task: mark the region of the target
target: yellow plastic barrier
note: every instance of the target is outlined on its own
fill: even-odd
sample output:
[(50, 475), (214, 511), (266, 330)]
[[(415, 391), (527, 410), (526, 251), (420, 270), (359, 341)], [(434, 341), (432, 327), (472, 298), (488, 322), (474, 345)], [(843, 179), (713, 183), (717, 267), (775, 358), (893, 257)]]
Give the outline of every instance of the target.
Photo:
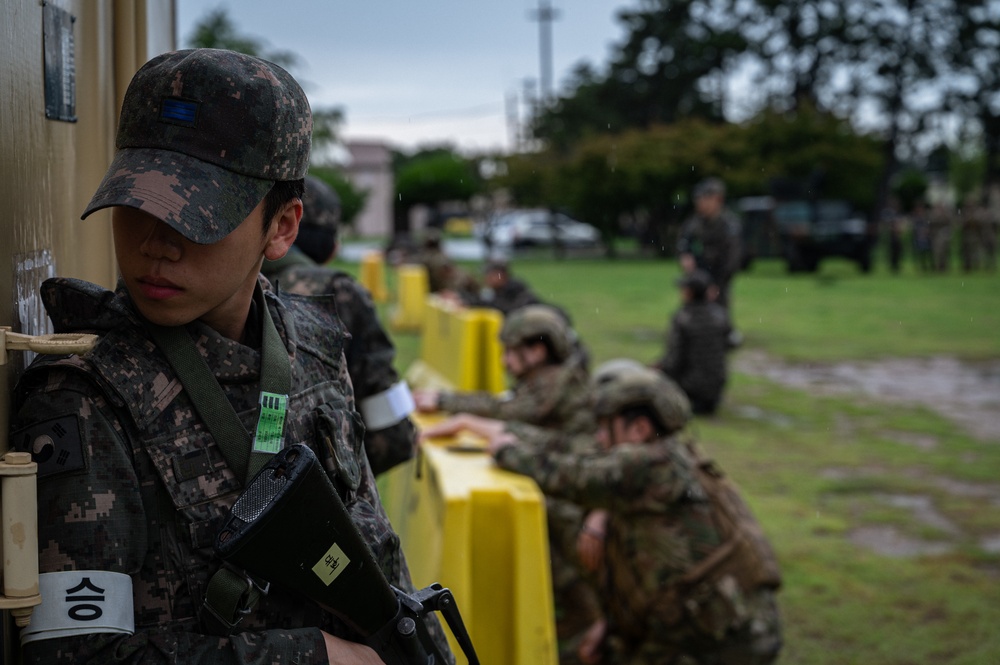
[(507, 386), (502, 360), (503, 347), (499, 339), (499, 335), (503, 322), (503, 314), (497, 310), (489, 309), (477, 309), (476, 312), (480, 322), (479, 329), (478, 357), (479, 375), (479, 389), (495, 393), (499, 393), (505, 390)]
[[(471, 437), (427, 442), (420, 457), (383, 474), (378, 481), (384, 505), (402, 542), (414, 582), (419, 589), (437, 581), (452, 590), (481, 662), (509, 665), (554, 665), (558, 663), (544, 499), (536, 484), (530, 479), (498, 469), (482, 448), (482, 442)], [(466, 662), (449, 632), (449, 637), (460, 664)], [(415, 415), (418, 426), (439, 418)]]
[(369, 251), (364, 254), (361, 261), (360, 282), (372, 295), (375, 302), (383, 303), (388, 301), (388, 291), (385, 278), (384, 255), (381, 251)]
[(480, 324), (481, 319), (476, 310), (461, 307), (432, 294), (427, 300), (421, 337), (421, 359), (445, 377), (455, 389), (463, 391), (479, 390)]
[(430, 367), (448, 383), (450, 388), (463, 391), (487, 391), (495, 393), (502, 392), (506, 386), (502, 362), (502, 351), (498, 336), (502, 321), (502, 314), (496, 310), (461, 307), (432, 294), (427, 301), (422, 332), (420, 362)]
[(425, 266), (414, 264), (403, 264), (397, 270), (397, 302), (392, 314), (390, 323), (393, 329), (400, 331), (420, 331), (423, 325), (424, 314), (429, 291), (427, 272)]

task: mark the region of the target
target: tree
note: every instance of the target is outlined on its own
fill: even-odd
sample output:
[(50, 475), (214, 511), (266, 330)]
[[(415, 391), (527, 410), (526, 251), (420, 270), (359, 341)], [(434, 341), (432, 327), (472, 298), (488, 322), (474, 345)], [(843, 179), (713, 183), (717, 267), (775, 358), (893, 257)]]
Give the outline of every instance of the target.
[(269, 49), (264, 40), (240, 34), (224, 9), (216, 9), (207, 13), (203, 19), (196, 24), (193, 34), (186, 40), (191, 48), (211, 48), (226, 49), (265, 59), (289, 70), (298, 64), (300, 58), (291, 51)]
[(311, 166), (310, 174), (319, 178), (336, 191), (340, 200), (341, 208), (341, 220), (343, 224), (350, 226), (364, 207), (369, 191), (358, 189), (351, 181), (347, 179), (338, 168), (327, 166)]
[[(264, 59), (290, 70), (299, 64), (300, 58), (291, 51), (270, 49), (264, 40), (240, 34), (224, 9), (216, 9), (207, 13), (203, 19), (196, 24), (193, 34), (188, 38), (188, 45), (195, 48), (217, 48), (231, 50)], [(337, 141), (340, 126), (344, 118), (343, 110), (337, 107), (314, 107), (312, 111), (313, 125), (313, 154), (322, 154), (326, 148)]]
[(1000, 3), (995, 0), (971, 0), (957, 3), (958, 36), (949, 54), (954, 73), (949, 97), (960, 111), (976, 123), (983, 150), (982, 195), (985, 204), (992, 187), (1000, 186)]
[(569, 91), (558, 99), (551, 110), (543, 111), (535, 125), (536, 137), (554, 141), (564, 147), (573, 140), (592, 133), (621, 131), (677, 121), (687, 117), (700, 117), (722, 122), (724, 118), (727, 76), (737, 57), (746, 52), (748, 44), (741, 31), (752, 3), (735, 0), (641, 0), (637, 9), (621, 11), (618, 16), (627, 33), (623, 42), (617, 46), (605, 74), (599, 75), (587, 65), (577, 66)]
[(396, 197), (394, 201), (395, 209), (395, 232), (409, 232), (409, 211), (413, 206), (422, 204), (434, 207), (449, 201), (467, 201), (482, 189), (481, 178), (472, 164), (449, 148), (435, 148), (418, 152), (411, 156), (397, 154), (395, 168)]

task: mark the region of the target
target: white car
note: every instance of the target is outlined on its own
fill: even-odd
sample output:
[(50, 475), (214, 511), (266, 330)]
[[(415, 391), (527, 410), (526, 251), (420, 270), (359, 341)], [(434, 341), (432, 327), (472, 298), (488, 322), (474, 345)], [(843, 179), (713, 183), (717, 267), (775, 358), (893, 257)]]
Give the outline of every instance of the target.
[(601, 241), (600, 231), (593, 226), (573, 219), (561, 213), (553, 213), (544, 209), (518, 209), (500, 213), (488, 222), (479, 233), (482, 238), (487, 239), (496, 247), (519, 248), (523, 247), (552, 245), (558, 243), (565, 247), (597, 247)]

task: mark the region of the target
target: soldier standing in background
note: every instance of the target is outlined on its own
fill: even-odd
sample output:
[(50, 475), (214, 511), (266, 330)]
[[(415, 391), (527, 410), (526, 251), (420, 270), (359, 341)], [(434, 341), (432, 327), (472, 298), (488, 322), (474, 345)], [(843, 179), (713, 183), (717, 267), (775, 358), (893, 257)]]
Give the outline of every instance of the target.
[(961, 210), (959, 229), (960, 255), (963, 272), (972, 272), (980, 269), (980, 245), (982, 237), (981, 229), (983, 224), (983, 208), (976, 203), (970, 202)]
[(741, 253), (741, 222), (725, 205), (725, 184), (719, 178), (709, 178), (697, 184), (693, 193), (695, 213), (681, 225), (677, 249), (683, 273), (689, 273), (698, 268), (708, 272), (718, 289), (717, 303), (730, 310), (731, 303), (730, 292), (731, 280), (740, 267)]
[(762, 529), (737, 490), (714, 462), (703, 457), (693, 442), (681, 440), (680, 433), (690, 418), (689, 403), (677, 386), (661, 374), (648, 368), (629, 369), (626, 365), (616, 373), (605, 374), (594, 387), (594, 411), (599, 423), (596, 438), (603, 452), (587, 456), (552, 454), (552, 439), (565, 435), (524, 425), (460, 416), (430, 429), (425, 435), (444, 436), (468, 429), (489, 439), (489, 449), (499, 467), (534, 478), (543, 492), (607, 513), (600, 533), (604, 548), (588, 562), (601, 572), (603, 618), (593, 625), (579, 651), (582, 662), (675, 665), (766, 665), (776, 660), (782, 647), (782, 632), (776, 592), (782, 582), (776, 557)]
[(1000, 217), (998, 217), (997, 212), (992, 206), (983, 207), (983, 214), (981, 230), (981, 238), (980, 242), (984, 269), (990, 272), (995, 272), (997, 265), (997, 254), (998, 232), (1000, 229)]
[[(213, 601), (216, 580), (228, 572), (212, 551), (216, 534), (255, 468), (286, 444), (304, 442), (314, 451), (387, 579), (412, 591), (404, 555), (382, 506), (367, 459), (360, 452), (360, 429), (343, 352), (345, 335), (331, 298), (304, 299), (276, 292), (260, 274), (261, 261), (283, 257), (297, 236), (313, 125), (307, 98), (298, 83), (278, 65), (231, 51), (197, 48), (158, 55), (137, 70), (124, 95), (113, 161), (83, 216), (111, 207), (115, 252), (121, 279), (115, 293), (79, 280), (57, 278), (43, 283), (42, 296), (57, 333), (99, 333), (97, 345), (84, 355), (38, 357), (20, 378), (16, 391), (11, 441), (38, 463), (40, 606), (21, 635), (25, 662), (39, 665), (210, 663), (380, 663), (352, 626), (310, 601), (276, 587), (264, 595), (254, 581), (240, 575), (221, 605)], [(234, 453), (241, 426), (247, 438), (244, 458)], [(433, 619), (439, 649), (451, 653), (439, 624)], [(219, 427), (213, 416), (228, 413), (232, 427)], [(185, 368), (202, 367), (207, 380), (194, 379)]]
[(413, 457), (416, 443), (416, 428), (408, 416), (414, 405), (406, 383), (400, 379), (394, 367), (395, 347), (380, 322), (370, 293), (345, 272), (324, 267), (337, 253), (340, 216), (340, 202), (336, 192), (318, 178), (306, 176), (303, 200), (303, 214), (295, 244), (283, 258), (263, 262), (262, 272), (280, 291), (301, 295), (334, 294), (339, 317), (351, 336), (345, 348), (345, 355), (359, 410), (365, 423), (365, 451), (374, 474), (378, 475)]
[(727, 381), (727, 353), (731, 347), (730, 336), (732, 330), (727, 310), (710, 299), (711, 282), (707, 272), (696, 270), (681, 277), (678, 282), (681, 292), (682, 306), (672, 317), (667, 336), (665, 355), (652, 366), (679, 384), (691, 402), (695, 414), (711, 414), (716, 411)]
[(929, 222), (932, 246), (932, 258), (934, 270), (938, 272), (947, 272), (950, 266), (953, 218), (952, 214), (943, 203), (938, 202), (933, 205), (929, 218)]
[(914, 205), (911, 215), (912, 241), (914, 257), (918, 270), (925, 273), (933, 271), (932, 236), (930, 218), (928, 214), (927, 207), (923, 200), (917, 200)]

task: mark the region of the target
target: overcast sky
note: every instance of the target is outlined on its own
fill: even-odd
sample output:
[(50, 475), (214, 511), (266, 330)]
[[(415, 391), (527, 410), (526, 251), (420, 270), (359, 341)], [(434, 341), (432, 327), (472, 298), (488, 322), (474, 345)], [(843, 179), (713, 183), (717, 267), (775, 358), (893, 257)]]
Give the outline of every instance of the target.
[[(404, 150), (448, 141), (464, 151), (513, 147), (508, 125), (508, 96), (521, 98), (526, 79), (540, 79), (539, 23), (531, 18), (540, 0), (375, 0), (347, 2), (330, 0), (177, 0), (178, 47), (186, 47), (194, 26), (211, 9), (225, 8), (239, 33), (263, 39), (270, 48), (294, 51), (303, 61), (292, 72), (302, 82), (313, 106), (341, 106), (346, 114), (345, 139), (381, 139)], [(557, 90), (575, 65), (583, 60), (603, 69), (613, 44), (624, 34), (616, 17), (618, 9), (636, 5), (636, 0), (552, 0), (558, 19), (552, 23), (552, 76)]]

